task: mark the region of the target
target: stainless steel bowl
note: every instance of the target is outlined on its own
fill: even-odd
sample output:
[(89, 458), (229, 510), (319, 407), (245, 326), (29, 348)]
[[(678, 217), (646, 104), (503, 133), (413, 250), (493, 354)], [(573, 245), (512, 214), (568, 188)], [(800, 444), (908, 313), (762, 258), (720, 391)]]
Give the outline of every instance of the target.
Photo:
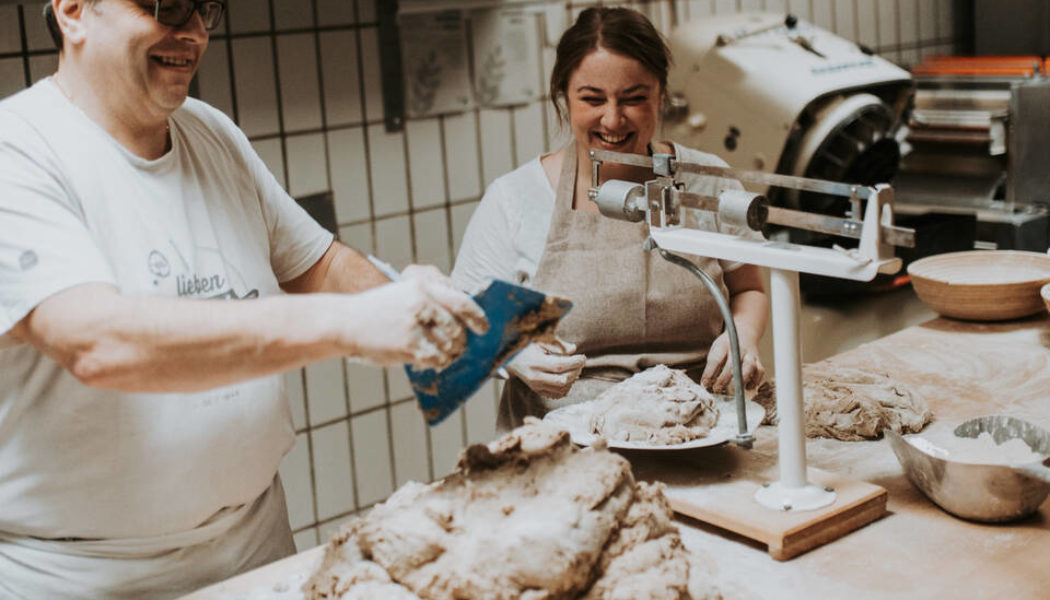
[[(897, 433), (885, 430), (892, 448), (908, 479), (933, 502), (946, 511), (961, 518), (984, 522), (1006, 522), (1027, 517), (1036, 511), (1050, 493), (1050, 458), (1024, 465), (980, 464), (961, 462), (934, 456), (913, 445)], [(1050, 455), (1050, 432), (1018, 418), (1003, 416), (987, 416), (968, 420), (954, 429), (955, 436), (973, 438), (986, 431), (999, 443), (1015, 438), (1021, 438), (1037, 453)]]

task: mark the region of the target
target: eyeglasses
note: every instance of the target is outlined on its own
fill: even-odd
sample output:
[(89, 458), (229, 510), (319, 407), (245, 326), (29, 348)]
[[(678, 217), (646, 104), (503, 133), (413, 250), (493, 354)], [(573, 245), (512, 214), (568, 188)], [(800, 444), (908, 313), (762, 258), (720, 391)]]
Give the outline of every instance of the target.
[(153, 11), (155, 19), (161, 24), (177, 28), (183, 26), (189, 22), (195, 12), (200, 14), (205, 29), (210, 31), (217, 27), (225, 11), (225, 2), (221, 0), (155, 0)]

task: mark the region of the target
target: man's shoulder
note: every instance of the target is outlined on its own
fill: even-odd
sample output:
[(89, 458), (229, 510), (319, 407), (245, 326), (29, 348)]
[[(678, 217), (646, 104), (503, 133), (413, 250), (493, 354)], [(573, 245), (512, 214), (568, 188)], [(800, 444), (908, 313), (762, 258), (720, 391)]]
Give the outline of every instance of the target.
[(200, 125), (210, 130), (218, 130), (226, 132), (239, 131), (235, 123), (224, 113), (218, 109), (196, 98), (188, 97), (180, 108), (175, 111), (173, 118), (180, 122), (189, 125)]
[(65, 100), (57, 90), (51, 90), (48, 82), (39, 82), (32, 86), (0, 100), (0, 144), (13, 148), (22, 153), (35, 154), (39, 152), (48, 152), (55, 140), (66, 139), (72, 135), (69, 119), (68, 107), (63, 105)]
[[(48, 121), (53, 113), (53, 105), (55, 100), (45, 82), (40, 82), (0, 100), (0, 118), (8, 127), (13, 126), (17, 123), (28, 124)], [(0, 135), (10, 131), (5, 127), (0, 129)]]

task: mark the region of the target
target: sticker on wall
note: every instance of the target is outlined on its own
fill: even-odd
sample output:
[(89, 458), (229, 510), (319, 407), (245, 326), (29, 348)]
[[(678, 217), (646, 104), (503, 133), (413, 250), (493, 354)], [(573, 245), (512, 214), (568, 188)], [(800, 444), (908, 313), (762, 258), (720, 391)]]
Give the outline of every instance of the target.
[(450, 10), (430, 13), (403, 14), (399, 16), (400, 43), (404, 78), (405, 107), (408, 117), (417, 117), (454, 112), (461, 112), (474, 106), (472, 95), (467, 51), (465, 18), (462, 11)]
[(525, 104), (539, 99), (542, 94), (539, 41), (540, 33), (536, 15), (517, 10), (498, 9), (475, 10), (471, 14), (474, 55), (474, 83), (477, 102), (483, 106), (501, 106)]

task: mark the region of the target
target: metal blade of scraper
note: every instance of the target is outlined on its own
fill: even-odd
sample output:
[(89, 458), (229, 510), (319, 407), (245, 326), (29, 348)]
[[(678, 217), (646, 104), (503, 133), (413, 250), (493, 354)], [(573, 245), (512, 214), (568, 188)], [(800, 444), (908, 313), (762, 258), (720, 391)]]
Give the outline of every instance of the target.
[(487, 333), (478, 335), (468, 330), (465, 351), (452, 364), (441, 370), (430, 369), (420, 370), (406, 364), (409, 379), (427, 423), (432, 426), (442, 422), (479, 389), (494, 371), (532, 341), (551, 338), (558, 322), (570, 309), (572, 304), (569, 300), (554, 296), (548, 296), (540, 292), (499, 280), (493, 280), (484, 290), (474, 296), (474, 300), (483, 309), (491, 325)]

